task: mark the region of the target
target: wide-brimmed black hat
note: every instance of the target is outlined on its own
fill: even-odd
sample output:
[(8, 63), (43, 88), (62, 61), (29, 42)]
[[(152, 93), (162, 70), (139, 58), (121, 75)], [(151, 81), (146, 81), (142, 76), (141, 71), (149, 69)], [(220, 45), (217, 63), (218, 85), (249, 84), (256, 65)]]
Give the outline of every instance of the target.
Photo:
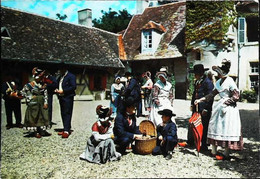
[(128, 71), (126, 71), (125, 74), (125, 76), (132, 76), (134, 74)]
[(172, 116), (176, 116), (176, 114), (172, 113), (172, 110), (168, 109), (164, 109), (160, 111), (158, 111), (158, 114), (167, 116), (172, 117)]
[(200, 74), (204, 74), (205, 71), (209, 70), (209, 68), (204, 68), (203, 64), (197, 64), (195, 65), (194, 65), (193, 69), (190, 69), (189, 72), (191, 73)]
[(136, 101), (135, 100), (133, 97), (127, 97), (124, 101), (123, 103), (125, 107), (135, 106)]

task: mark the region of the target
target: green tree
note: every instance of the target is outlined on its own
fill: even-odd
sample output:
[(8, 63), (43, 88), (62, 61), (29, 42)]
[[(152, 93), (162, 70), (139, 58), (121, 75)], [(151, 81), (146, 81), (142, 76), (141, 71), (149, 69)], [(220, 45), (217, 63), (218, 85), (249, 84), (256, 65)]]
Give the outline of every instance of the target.
[(103, 10), (101, 11), (103, 15), (102, 16), (100, 19), (96, 19), (96, 18), (91, 22), (93, 22), (93, 26), (101, 29), (116, 33), (126, 29), (132, 17), (132, 15), (128, 13), (129, 12), (125, 9), (123, 10), (118, 12), (114, 11), (113, 12), (111, 8), (110, 7), (108, 12), (103, 11)]
[(67, 17), (67, 15), (66, 14), (62, 15), (59, 13), (56, 14), (57, 18), (58, 19), (64, 21)]
[(199, 42), (205, 39), (210, 43), (217, 44), (220, 48), (225, 46), (228, 42), (226, 40), (225, 35), (228, 29), (231, 24), (236, 24), (235, 21), (236, 16), (235, 7), (235, 1), (188, 1), (186, 6), (187, 10), (186, 23), (186, 30), (185, 34), (186, 38), (185, 43), (186, 49), (192, 48), (191, 43), (194, 42)]

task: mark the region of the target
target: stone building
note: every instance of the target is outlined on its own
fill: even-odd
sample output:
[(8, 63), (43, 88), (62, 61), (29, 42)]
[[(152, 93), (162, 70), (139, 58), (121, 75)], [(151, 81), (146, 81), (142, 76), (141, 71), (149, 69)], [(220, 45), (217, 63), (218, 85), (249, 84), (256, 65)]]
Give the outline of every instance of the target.
[[(108, 83), (114, 78), (114, 74), (120, 69), (125, 68), (120, 59), (120, 51), (119, 47), (120, 35), (116, 34), (92, 27), (82, 25), (78, 25), (65, 22), (9, 8), (1, 7), (1, 71), (4, 79), (6, 73), (12, 73), (19, 77), (23, 84), (27, 83), (31, 76), (32, 68), (36, 66), (53, 72), (57, 71), (61, 62), (70, 65), (70, 69), (77, 77), (77, 88), (76, 93), (79, 95), (90, 95), (90, 98), (94, 98), (97, 93), (105, 92), (109, 87)], [(84, 10), (83, 12), (83, 20), (84, 22)], [(80, 16), (82, 18), (82, 13)]]
[(126, 30), (122, 34), (124, 48), (126, 53), (126, 57), (122, 61), (126, 68), (126, 71), (130, 71), (134, 73), (140, 72), (141, 73), (149, 70), (152, 74), (152, 79), (154, 79), (154, 75), (159, 71), (161, 67), (166, 66), (169, 74), (174, 76), (175, 84), (175, 97), (181, 99), (186, 99), (187, 83), (187, 63), (184, 51), (184, 39), (186, 6), (185, 2), (175, 2), (153, 7), (147, 7), (147, 2), (139, 2), (137, 5), (137, 12), (141, 13), (133, 16)]

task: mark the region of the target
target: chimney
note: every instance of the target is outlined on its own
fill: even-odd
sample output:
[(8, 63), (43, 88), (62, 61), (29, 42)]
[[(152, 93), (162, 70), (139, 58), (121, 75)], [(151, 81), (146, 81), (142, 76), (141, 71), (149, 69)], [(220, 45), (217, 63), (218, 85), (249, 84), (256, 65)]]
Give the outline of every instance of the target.
[(149, 5), (149, 1), (147, 0), (137, 0), (136, 3), (136, 14), (142, 14), (146, 7), (147, 8)]
[(79, 10), (78, 13), (78, 23), (82, 25), (84, 25), (88, 27), (92, 27), (92, 10), (90, 9), (81, 9), (83, 10)]

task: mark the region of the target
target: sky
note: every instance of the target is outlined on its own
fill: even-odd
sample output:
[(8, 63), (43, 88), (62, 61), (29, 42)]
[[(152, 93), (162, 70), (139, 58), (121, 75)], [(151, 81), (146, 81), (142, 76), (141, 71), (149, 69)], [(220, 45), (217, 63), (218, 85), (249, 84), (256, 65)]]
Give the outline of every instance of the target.
[(1, 0), (1, 6), (13, 8), (24, 11), (44, 16), (55, 19), (57, 19), (56, 13), (60, 13), (62, 15), (66, 14), (67, 16), (64, 22), (68, 22), (78, 24), (78, 18), (77, 11), (88, 8), (92, 10), (92, 19), (96, 18), (99, 19), (102, 15), (101, 10), (108, 12), (110, 7), (114, 11), (119, 12), (117, 11), (125, 9), (132, 15), (136, 13), (135, 5), (136, 7), (136, 1), (131, 0), (119, 1), (115, 1), (117, 0), (112, 1), (102, 0), (104, 1), (96, 0), (92, 1), (88, 0), (82, 1), (84, 0), (75, 0), (73, 1), (63, 0), (11, 0)]

